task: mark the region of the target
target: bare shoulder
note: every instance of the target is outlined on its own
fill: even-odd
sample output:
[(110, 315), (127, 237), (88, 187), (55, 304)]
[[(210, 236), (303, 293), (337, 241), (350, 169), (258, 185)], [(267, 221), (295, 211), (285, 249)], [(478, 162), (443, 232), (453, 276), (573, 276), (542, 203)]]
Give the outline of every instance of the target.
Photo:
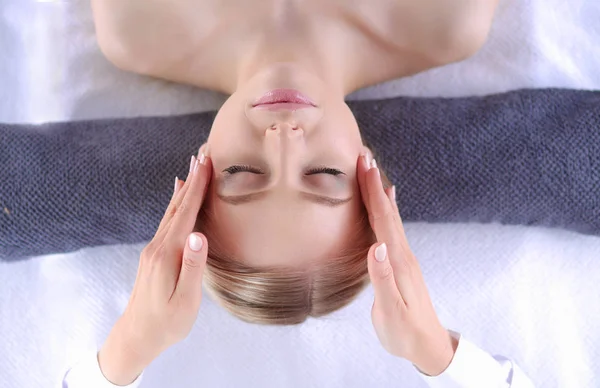
[[(348, 0), (344, 7), (344, 12), (349, 15), (354, 25), (370, 38), (370, 55), (357, 60), (362, 62), (357, 65), (364, 82), (356, 84), (358, 88), (413, 74), (429, 69), (465, 59), (476, 53), (486, 41), (493, 19), (498, 0)], [(373, 61), (377, 61), (378, 65), (373, 67)]]
[(410, 0), (394, 0), (395, 4), (389, 14), (390, 28), (388, 32), (390, 38), (398, 47), (416, 51), (423, 55), (435, 63), (444, 64), (465, 59), (477, 52), (486, 41), (499, 0), (422, 0), (418, 1)]
[(188, 56), (193, 55), (217, 22), (207, 10), (213, 1), (181, 0), (174, 1), (166, 0), (91, 0), (98, 43), (104, 55), (115, 65), (121, 69), (160, 77), (169, 68), (185, 61)]

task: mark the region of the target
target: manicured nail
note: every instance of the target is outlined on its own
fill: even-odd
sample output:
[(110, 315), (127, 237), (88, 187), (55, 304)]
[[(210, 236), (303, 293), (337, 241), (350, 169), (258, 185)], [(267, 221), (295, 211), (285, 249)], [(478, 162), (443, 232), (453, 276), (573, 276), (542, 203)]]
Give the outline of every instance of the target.
[(372, 159), (371, 162), (371, 168), (375, 170), (377, 174), (380, 178), (381, 180), (381, 177), (379, 169), (377, 167), (377, 163), (375, 159)]
[(371, 167), (370, 166), (369, 155), (367, 153), (363, 153), (365, 154), (362, 154), (362, 161), (366, 171), (367, 170)]
[(196, 159), (194, 155), (191, 156), (190, 167), (189, 173), (190, 175), (193, 171), (194, 165), (195, 165), (195, 161)]
[(175, 193), (177, 192), (178, 182), (178, 178), (176, 175), (175, 179), (174, 192)]
[(194, 175), (196, 175), (200, 164), (200, 162), (197, 158), (194, 166)]
[(395, 203), (396, 201), (396, 192), (395, 185), (393, 185), (391, 190), (392, 192), (392, 197)]
[(387, 248), (385, 243), (383, 243), (375, 249), (375, 257), (378, 262), (384, 262), (387, 254)]
[(205, 164), (206, 158), (204, 153), (203, 152), (200, 156), (199, 163), (203, 165)]
[(203, 245), (203, 240), (195, 234), (191, 234), (189, 238), (189, 245), (191, 250), (196, 252), (201, 250)]

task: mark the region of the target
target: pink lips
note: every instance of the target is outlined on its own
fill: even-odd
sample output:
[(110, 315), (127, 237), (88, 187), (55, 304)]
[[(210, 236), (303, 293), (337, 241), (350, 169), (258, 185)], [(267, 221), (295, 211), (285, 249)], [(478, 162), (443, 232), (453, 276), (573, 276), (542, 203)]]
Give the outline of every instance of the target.
[(293, 110), (316, 107), (316, 104), (309, 98), (297, 90), (291, 89), (276, 89), (268, 92), (251, 105), (255, 108), (274, 110)]

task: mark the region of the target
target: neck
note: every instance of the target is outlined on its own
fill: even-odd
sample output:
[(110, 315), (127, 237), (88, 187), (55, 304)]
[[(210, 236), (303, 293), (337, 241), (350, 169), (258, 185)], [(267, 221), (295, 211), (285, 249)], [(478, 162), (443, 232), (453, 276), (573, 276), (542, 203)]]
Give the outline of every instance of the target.
[[(270, 23), (253, 36), (249, 37), (247, 41), (239, 44), (234, 48), (235, 52), (234, 61), (227, 66), (221, 67), (219, 78), (223, 81), (221, 89), (229, 94), (233, 93), (260, 73), (266, 71), (283, 63), (291, 65), (287, 68), (292, 68), (309, 73), (321, 80), (327, 90), (343, 97), (353, 91), (349, 75), (351, 71), (349, 61), (345, 60), (339, 43), (334, 34), (328, 34), (328, 28), (316, 28), (305, 22), (308, 18), (298, 18), (298, 10), (286, 12), (279, 10), (282, 15), (277, 15), (277, 23)], [(283, 80), (286, 76), (293, 77), (292, 73), (275, 75)]]

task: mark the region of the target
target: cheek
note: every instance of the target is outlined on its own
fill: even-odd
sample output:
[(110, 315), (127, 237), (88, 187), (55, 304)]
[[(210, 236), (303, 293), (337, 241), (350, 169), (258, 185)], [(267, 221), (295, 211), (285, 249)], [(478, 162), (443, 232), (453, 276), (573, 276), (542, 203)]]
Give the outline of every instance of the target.
[(352, 113), (346, 105), (342, 103), (336, 106), (324, 116), (320, 126), (325, 137), (326, 135), (328, 144), (333, 144), (348, 153), (358, 155), (362, 150), (363, 145), (358, 125)]
[(221, 142), (234, 135), (236, 135), (236, 128), (244, 128), (245, 117), (244, 106), (239, 97), (234, 92), (224, 103), (219, 110), (213, 123), (209, 137), (209, 141), (217, 142)]
[(323, 131), (318, 137), (314, 139), (313, 145), (319, 148), (318, 152), (330, 155), (337, 159), (345, 165), (355, 165), (358, 157), (360, 155), (364, 148), (360, 135), (357, 130), (353, 131), (346, 129), (334, 129), (330, 127), (330, 130)]
[(214, 120), (210, 133), (207, 140), (210, 155), (216, 163), (224, 157), (234, 155), (240, 152), (246, 146), (252, 143), (251, 129), (242, 109), (231, 105), (232, 103), (228, 101), (221, 109)]
[(233, 130), (237, 127), (236, 122), (236, 115), (234, 111), (230, 109), (225, 105), (219, 111), (212, 125), (208, 140), (209, 143), (216, 144), (222, 143), (226, 138), (229, 132)]

